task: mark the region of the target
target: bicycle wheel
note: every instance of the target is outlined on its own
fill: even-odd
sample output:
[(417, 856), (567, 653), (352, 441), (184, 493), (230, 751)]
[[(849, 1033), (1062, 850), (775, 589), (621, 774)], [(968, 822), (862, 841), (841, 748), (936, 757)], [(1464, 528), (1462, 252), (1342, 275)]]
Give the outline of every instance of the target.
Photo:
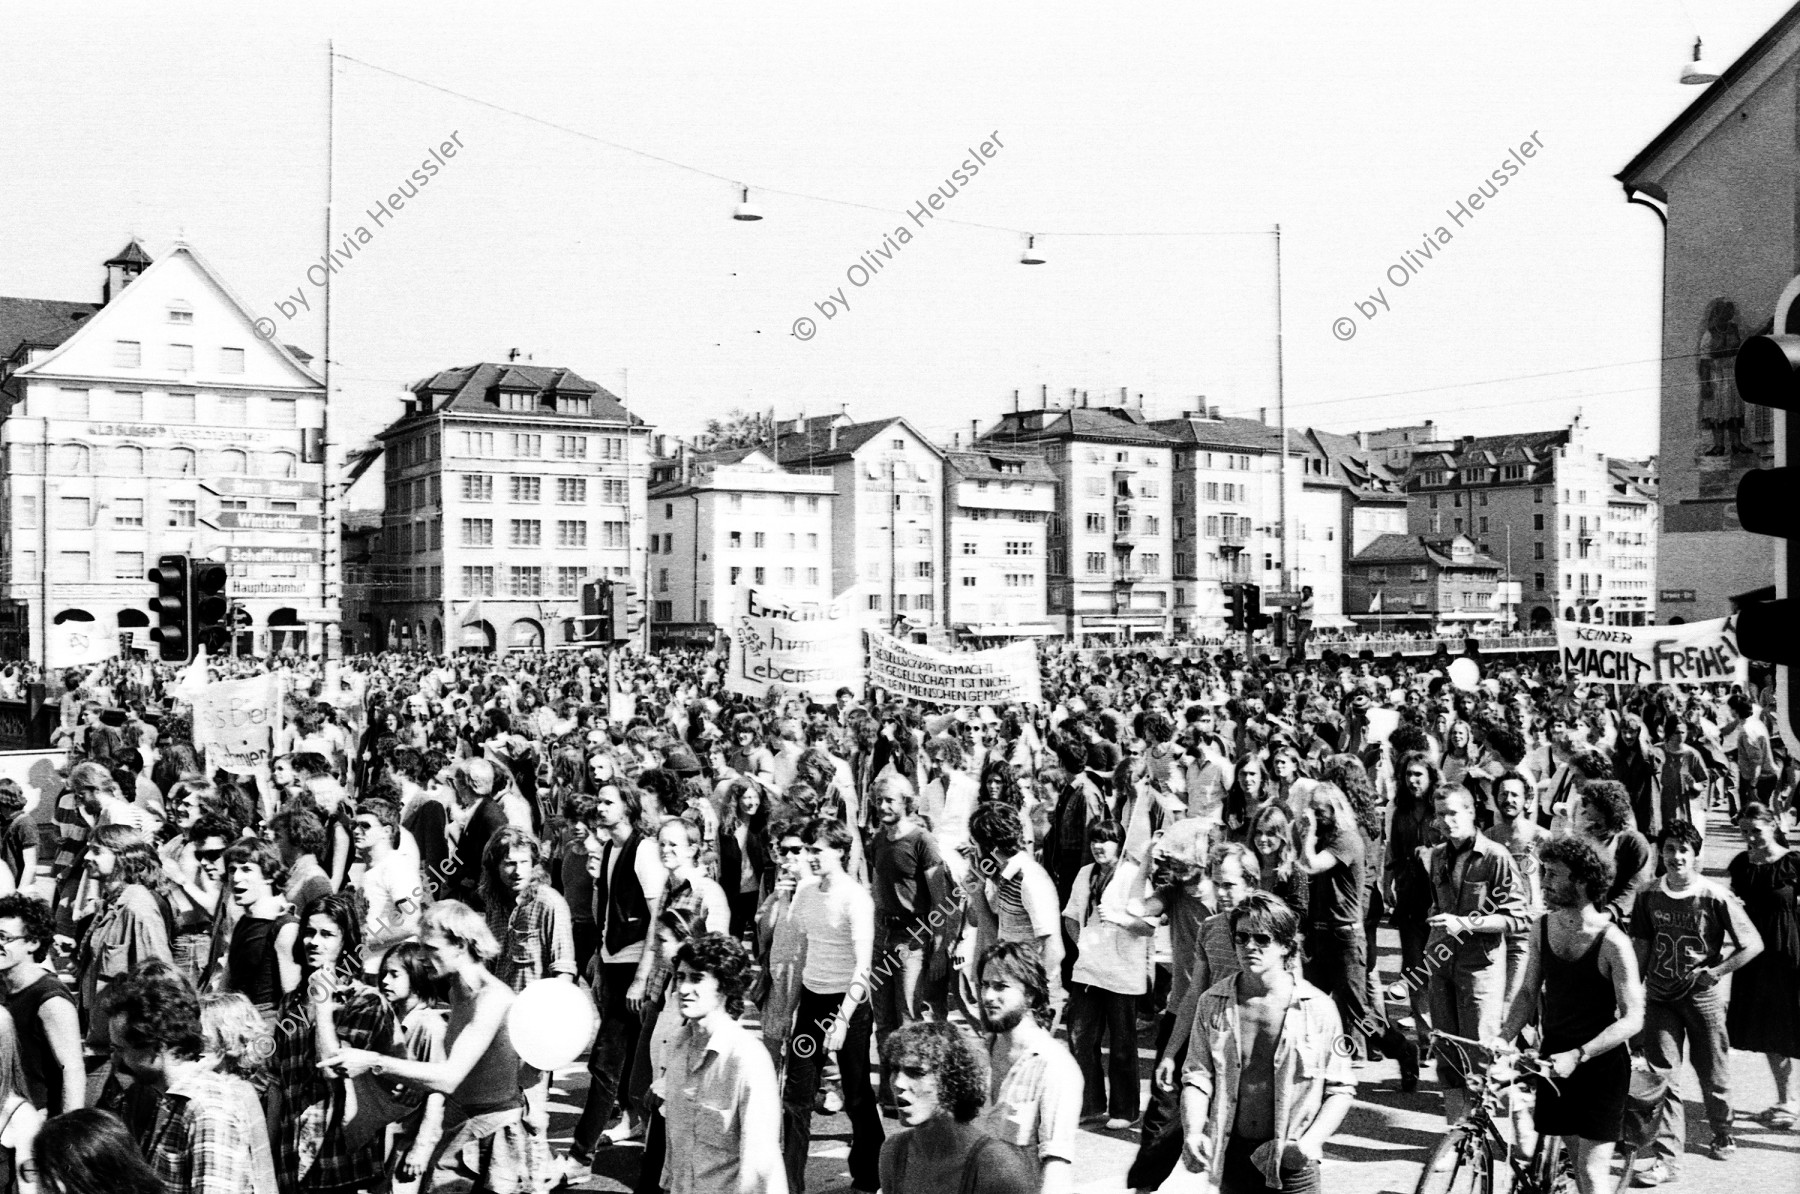
[(1579, 1188), (1574, 1169), (1574, 1161), (1565, 1148), (1561, 1136), (1542, 1136), (1531, 1167), (1536, 1189), (1541, 1194), (1575, 1194)]
[(1415, 1188), (1415, 1194), (1488, 1194), (1492, 1190), (1491, 1171), (1492, 1160), (1486, 1140), (1479, 1131), (1466, 1124), (1460, 1124), (1449, 1129), (1432, 1152)]

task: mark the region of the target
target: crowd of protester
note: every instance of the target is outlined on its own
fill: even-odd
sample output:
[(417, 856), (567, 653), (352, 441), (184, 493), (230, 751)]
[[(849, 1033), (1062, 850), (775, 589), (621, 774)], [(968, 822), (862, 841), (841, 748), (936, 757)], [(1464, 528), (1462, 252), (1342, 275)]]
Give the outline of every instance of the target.
[[(215, 662), (213, 679), (274, 667), (288, 705), (266, 772), (209, 771), (192, 738), (193, 676), (126, 659), (57, 678), (62, 785), (48, 810), (16, 782), (0, 778), (0, 1180), (21, 1191), (273, 1194), (473, 1189), (518, 1194), (583, 1183), (604, 1152), (632, 1143), (638, 1192), (805, 1192), (815, 1115), (848, 1117), (850, 1186), (895, 1194), (1072, 1190), (1082, 1132), (1138, 1133), (1127, 1185), (1155, 1191), (1183, 1164), (1229, 1192), (1319, 1189), (1321, 1157), (1374, 1062), (1391, 1057), (1408, 1092), (1429, 1065), (1448, 1123), (1463, 1115), (1466, 1072), (1509, 1042), (1535, 1046), (1557, 1080), (1537, 1094), (1535, 1130), (1566, 1138), (1583, 1194), (1602, 1190), (1629, 1119), (1644, 1124), (1638, 1186), (1677, 1180), (1686, 1140), (1678, 1073), (1693, 1064), (1720, 1161), (1737, 1151), (1729, 1050), (1764, 1054), (1778, 1094), (1761, 1125), (1791, 1130), (1800, 1109), (1791, 1060), (1800, 1054), (1800, 855), (1786, 846), (1800, 768), (1772, 732), (1768, 689), (1571, 686), (1548, 662), (1489, 662), (1473, 688), (1452, 684), (1447, 661), (1335, 655), (1289, 664), (1217, 654), (1043, 650), (1041, 704), (936, 707), (875, 691), (728, 693), (720, 658), (702, 651), (357, 657), (327, 672), (307, 660)], [(585, 1102), (560, 1155), (550, 1139), (551, 1076), (520, 1058), (508, 1012), (533, 984), (565, 982), (590, 992), (595, 1011)], [(1744, 837), (1723, 881), (1699, 869), (1711, 811)], [(1147, 1099), (1139, 1074), (1139, 1020), (1156, 1024)], [(1400, 942), (1385, 982), (1375, 946), (1384, 922)]]

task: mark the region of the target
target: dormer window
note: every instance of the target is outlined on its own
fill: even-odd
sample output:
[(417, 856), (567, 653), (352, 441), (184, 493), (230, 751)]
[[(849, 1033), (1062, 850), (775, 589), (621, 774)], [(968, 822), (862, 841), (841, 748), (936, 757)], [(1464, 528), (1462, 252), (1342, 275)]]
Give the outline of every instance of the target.
[(555, 408), (558, 414), (587, 416), (592, 414), (592, 400), (587, 397), (578, 397), (558, 395), (555, 401)]
[(528, 391), (503, 391), (499, 392), (499, 406), (502, 411), (516, 413), (531, 413), (534, 408), (534, 395)]
[(1423, 484), (1430, 486), (1442, 486), (1448, 483), (1448, 473), (1440, 470), (1426, 473), (1423, 477)]
[(1503, 480), (1523, 480), (1525, 476), (1525, 466), (1521, 464), (1505, 466), (1503, 473)]

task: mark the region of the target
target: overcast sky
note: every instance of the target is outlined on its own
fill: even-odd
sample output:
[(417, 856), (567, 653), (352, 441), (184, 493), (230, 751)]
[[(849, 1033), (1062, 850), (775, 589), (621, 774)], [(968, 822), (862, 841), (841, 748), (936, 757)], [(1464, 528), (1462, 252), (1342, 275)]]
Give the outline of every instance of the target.
[[(1613, 174), (1702, 91), (1675, 82), (1697, 31), (1723, 67), (1785, 11), (1776, 0), (1559, 1), (1474, 7), (1403, 3), (1232, 5), (1003, 4), (36, 6), (10, 11), (0, 141), (10, 148), (0, 183), (0, 295), (97, 298), (103, 260), (136, 234), (155, 256), (184, 236), (286, 340), (321, 355), (320, 294), (306, 272), (324, 253), (327, 40), (356, 61), (336, 66), (338, 232), (369, 231), (333, 284), (334, 386), (344, 439), (360, 443), (396, 416), (405, 387), (441, 368), (522, 352), (620, 391), (652, 423), (683, 433), (736, 406), (865, 417), (901, 412), (935, 437), (993, 422), (1017, 390), (1142, 395), (1153, 418), (1207, 402), (1241, 414), (1276, 405), (1273, 224), (1281, 223), (1286, 395), (1291, 421), (1345, 432), (1434, 418), (1452, 435), (1562, 426), (1579, 406), (1619, 456), (1655, 452), (1662, 230), (1650, 210), (1626, 204)], [(939, 213), (1000, 231), (903, 216), (996, 134), (1001, 147)], [(464, 146), (403, 209), (377, 224), (367, 212), (452, 135)], [(1445, 213), (1533, 137), (1541, 147), (1482, 209), (1457, 224)], [(899, 226), (914, 234), (859, 288), (845, 272)], [(732, 184), (747, 182), (767, 219), (734, 222)], [(1022, 230), (1039, 230), (1047, 265), (1021, 266)], [(840, 289), (851, 306), (828, 321), (815, 305)], [(790, 334), (801, 316), (816, 321), (810, 341)]]

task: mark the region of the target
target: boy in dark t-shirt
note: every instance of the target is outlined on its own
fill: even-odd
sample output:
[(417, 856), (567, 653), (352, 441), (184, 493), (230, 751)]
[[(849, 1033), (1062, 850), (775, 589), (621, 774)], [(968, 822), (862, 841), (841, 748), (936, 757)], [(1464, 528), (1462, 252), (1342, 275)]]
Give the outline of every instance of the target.
[(24, 814), (26, 798), (18, 783), (11, 779), (0, 779), (0, 824), (6, 827), (0, 835), (0, 862), (4, 862), (12, 876), (14, 890), (26, 890), (34, 879), (39, 847), (39, 831), (35, 820)]
[(1699, 1081), (1713, 1135), (1709, 1154), (1722, 1161), (1737, 1150), (1731, 1130), (1729, 1041), (1726, 1026), (1726, 995), (1720, 980), (1761, 953), (1763, 942), (1734, 894), (1697, 872), (1702, 837), (1692, 822), (1677, 820), (1666, 825), (1657, 841), (1666, 874), (1661, 881), (1638, 894), (1629, 926), (1646, 989), (1646, 1010), (1642, 1039), (1645, 1059), (1664, 1083), (1652, 1164), (1637, 1177), (1639, 1185), (1657, 1185), (1672, 1179), (1685, 1143), (1684, 1108), (1678, 1082), (1685, 1044)]

